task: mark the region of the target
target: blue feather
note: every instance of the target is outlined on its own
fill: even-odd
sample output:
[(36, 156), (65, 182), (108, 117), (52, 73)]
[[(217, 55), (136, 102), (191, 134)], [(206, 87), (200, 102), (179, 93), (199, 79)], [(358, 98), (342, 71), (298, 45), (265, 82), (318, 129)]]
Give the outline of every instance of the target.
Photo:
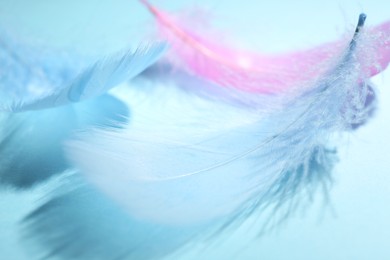
[(102, 58), (94, 62), (81, 61), (75, 57), (67, 57), (50, 51), (45, 57), (45, 52), (36, 49), (32, 50), (27, 46), (16, 45), (4, 35), (0, 42), (0, 68), (3, 72), (0, 78), (0, 109), (3, 111), (16, 112), (41, 109), (59, 106), (80, 101), (103, 94), (119, 84), (134, 77), (158, 60), (166, 48), (165, 43), (157, 43), (140, 46), (134, 51), (128, 50)]
[(62, 146), (64, 141), (71, 137), (74, 132), (87, 129), (94, 127), (119, 127), (130, 119), (130, 112), (128, 107), (119, 100), (107, 94), (96, 98), (72, 105), (54, 108), (47, 110), (29, 111), (18, 113), (4, 113), (0, 114), (0, 122), (1, 126), (0, 133), (0, 184), (7, 186), (24, 189), (46, 180), (54, 175), (61, 173), (67, 169), (72, 167), (67, 161), (64, 154)]
[(93, 259), (97, 260), (118, 259), (156, 259), (171, 253), (195, 237), (199, 231), (200, 226), (185, 227), (167, 226), (132, 217), (109, 198), (84, 181), (77, 173), (73, 173), (58, 184), (51, 186), (53, 190), (48, 195), (48, 199), (39, 207), (24, 218), (22, 227), (24, 243), (32, 247), (39, 248), (39, 254), (34, 256), (42, 258), (60, 257), (64, 259)]

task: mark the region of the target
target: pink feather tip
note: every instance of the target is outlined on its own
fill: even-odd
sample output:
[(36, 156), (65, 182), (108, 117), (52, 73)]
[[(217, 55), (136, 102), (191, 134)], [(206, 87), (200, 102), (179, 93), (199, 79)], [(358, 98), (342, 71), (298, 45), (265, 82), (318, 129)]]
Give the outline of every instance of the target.
[[(312, 49), (274, 56), (255, 54), (219, 45), (189, 29), (186, 25), (188, 21), (173, 16), (155, 7), (148, 0), (140, 0), (156, 18), (162, 37), (166, 39), (172, 47), (176, 62), (179, 61), (181, 67), (185, 67), (190, 73), (224, 87), (260, 94), (277, 94), (296, 90), (303, 91), (307, 86), (311, 86), (310, 82), (315, 82), (334, 66), (348, 47), (349, 39), (345, 39), (321, 45)], [(357, 53), (361, 66), (361, 73), (366, 77), (370, 77), (379, 73), (388, 66), (390, 59), (390, 21), (365, 31), (364, 44), (368, 50)]]

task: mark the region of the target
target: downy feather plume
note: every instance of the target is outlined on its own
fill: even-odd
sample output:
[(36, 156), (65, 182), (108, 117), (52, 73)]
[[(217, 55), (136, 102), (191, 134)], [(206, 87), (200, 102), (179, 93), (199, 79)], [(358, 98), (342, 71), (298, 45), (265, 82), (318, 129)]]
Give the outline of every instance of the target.
[[(158, 24), (160, 36), (169, 42), (172, 47), (170, 53), (170, 60), (175, 63), (177, 67), (184, 67), (192, 74), (198, 77), (204, 78), (221, 86), (248, 92), (262, 94), (276, 94), (307, 91), (306, 87), (310, 86), (325, 73), (337, 64), (337, 59), (348, 45), (348, 39), (343, 39), (336, 42), (328, 43), (308, 50), (273, 56), (247, 52), (224, 45), (219, 39), (215, 39), (216, 32), (210, 33), (210, 28), (197, 31), (191, 28), (198, 28), (193, 20), (190, 20), (184, 16), (174, 15), (161, 10), (154, 6), (147, 0), (140, 0), (154, 16)], [(390, 60), (390, 43), (388, 35), (390, 34), (390, 21), (381, 25), (368, 29), (366, 33), (370, 36), (370, 50), (365, 52), (370, 55), (372, 60), (361, 68), (363, 74), (374, 76), (386, 68)], [(364, 60), (368, 57), (357, 57)]]
[(106, 56), (96, 60), (92, 60), (78, 56), (48, 50), (19, 43), (3, 32), (0, 38), (0, 111), (16, 112), (54, 107), (77, 102), (106, 93), (112, 88), (134, 77), (156, 61), (165, 50), (165, 43), (144, 44), (138, 47), (135, 51), (129, 50)]
[[(253, 215), (269, 214), (268, 222), (263, 223), (265, 229), (271, 227), (291, 214), (318, 189), (327, 190), (331, 182), (330, 173), (337, 158), (333, 142), (339, 134), (363, 123), (371, 116), (374, 95), (369, 81), (372, 71), (361, 68), (372, 68), (377, 59), (363, 53), (376, 52), (369, 43), (372, 36), (370, 32), (362, 30), (366, 15), (361, 15), (355, 34), (347, 47), (336, 58), (334, 64), (313, 80), (312, 84), (296, 98), (283, 100), (275, 107), (265, 105), (264, 109), (251, 109), (247, 104), (239, 106), (234, 102), (216, 102), (217, 98), (210, 100), (198, 95), (192, 96), (182, 84), (191, 84), (194, 75), (182, 73), (182, 80), (166, 80), (166, 74), (148, 72), (130, 83), (135, 86), (123, 90), (122, 97), (133, 109), (131, 123), (118, 128), (98, 128), (80, 132), (66, 144), (67, 157), (81, 172), (80, 180), (71, 185), (72, 189), (63, 193), (54, 192), (44, 204), (25, 219), (27, 234), (41, 242), (48, 256), (57, 256), (67, 259), (157, 259), (174, 252), (191, 242), (201, 241), (210, 235), (217, 235)], [(108, 233), (109, 228), (118, 239), (113, 241)], [(91, 219), (96, 219), (96, 225), (89, 225)], [(209, 81), (210, 89), (217, 87)], [(108, 198), (118, 204), (113, 206)], [(91, 211), (84, 205), (91, 205)], [(97, 188), (88, 188), (91, 184)]]

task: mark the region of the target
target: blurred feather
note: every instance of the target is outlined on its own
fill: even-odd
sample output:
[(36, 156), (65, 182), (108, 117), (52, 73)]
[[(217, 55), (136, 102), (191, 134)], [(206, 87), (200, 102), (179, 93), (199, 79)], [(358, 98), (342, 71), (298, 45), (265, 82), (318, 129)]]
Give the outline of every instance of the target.
[(94, 61), (73, 55), (52, 51), (20, 44), (3, 33), (0, 42), (1, 71), (0, 78), (0, 107), (2, 111), (16, 112), (41, 109), (59, 106), (80, 101), (103, 94), (112, 88), (134, 77), (156, 61), (165, 50), (165, 44), (161, 43), (148, 44), (140, 46), (134, 51), (122, 51)]
[(63, 152), (62, 146), (64, 141), (71, 137), (74, 132), (81, 129), (88, 129), (94, 127), (117, 127), (125, 123), (129, 119), (130, 115), (128, 107), (115, 97), (106, 94), (97, 98), (91, 99), (81, 103), (54, 108), (47, 110), (29, 111), (18, 113), (0, 113), (0, 184), (17, 188), (29, 188), (37, 183), (42, 182), (54, 175), (62, 172), (72, 166), (67, 162)]
[[(324, 74), (338, 63), (337, 57), (341, 56), (344, 50), (348, 45), (348, 39), (345, 38), (336, 42), (324, 44), (312, 49), (274, 56), (251, 53), (237, 49), (230, 48), (221, 41), (219, 32), (212, 31), (209, 26), (196, 26), (198, 19), (190, 19), (184, 15), (172, 15), (159, 9), (151, 4), (148, 0), (140, 0), (156, 18), (161, 36), (172, 45), (171, 60), (179, 67), (184, 67), (192, 74), (206, 79), (221, 86), (255, 93), (270, 94), (298, 92), (303, 92)], [(367, 59), (364, 55), (371, 55), (370, 63), (362, 64), (362, 73), (368, 76), (374, 76), (386, 68), (390, 60), (390, 21), (371, 29), (367, 30), (367, 50), (361, 54), (363, 59)], [(198, 31), (193, 28), (202, 30)]]
[(25, 244), (30, 248), (33, 255), (42, 258), (50, 258), (61, 257), (65, 259), (93, 259), (97, 260), (120, 259), (156, 259), (174, 251), (197, 235), (200, 226), (184, 227), (166, 226), (129, 216), (122, 208), (83, 180), (76, 172), (65, 176), (52, 185), (52, 190), (43, 204), (24, 218), (22, 231)]

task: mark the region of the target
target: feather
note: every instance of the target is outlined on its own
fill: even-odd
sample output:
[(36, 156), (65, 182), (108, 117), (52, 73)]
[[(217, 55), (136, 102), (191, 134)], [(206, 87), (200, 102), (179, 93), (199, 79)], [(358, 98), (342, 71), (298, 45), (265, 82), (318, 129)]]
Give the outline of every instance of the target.
[(130, 112), (127, 106), (115, 97), (106, 94), (97, 98), (71, 105), (53, 108), (46, 110), (29, 111), (17, 113), (4, 113), (0, 114), (0, 185), (23, 189), (29, 188), (50, 178), (54, 175), (60, 174), (72, 166), (67, 161), (64, 154), (62, 146), (63, 142), (72, 136), (74, 131), (82, 129), (88, 129), (94, 127), (119, 127), (130, 119)]
[[(54, 254), (67, 258), (93, 258), (106, 257), (108, 252), (123, 252), (121, 239), (117, 244), (101, 244), (100, 238), (107, 226), (98, 224), (91, 227), (87, 226), (91, 212), (83, 208), (83, 204), (94, 205), (104, 196), (113, 199), (127, 215), (127, 223), (136, 223), (141, 233), (126, 239), (128, 251), (122, 255), (114, 257), (145, 259), (157, 258), (176, 251), (188, 243), (202, 241), (211, 235), (216, 236), (245, 221), (253, 214), (270, 214), (263, 228), (269, 228), (288, 217), (318, 190), (327, 191), (331, 182), (331, 171), (337, 159), (334, 146), (335, 136), (350, 129), (351, 124), (367, 118), (365, 111), (370, 87), (368, 83), (369, 75), (361, 74), (362, 60), (359, 52), (365, 49), (364, 34), (360, 33), (366, 16), (361, 14), (355, 36), (339, 58), (339, 63), (325, 73), (308, 92), (302, 93), (298, 98), (282, 104), (284, 109), (254, 110), (224, 102), (217, 102), (183, 92), (182, 87), (162, 81), (158, 84), (140, 77), (132, 83), (142, 87), (128, 88), (123, 95), (134, 110), (131, 125), (121, 129), (93, 129), (79, 133), (65, 145), (68, 157), (90, 184), (96, 186), (103, 195), (82, 193), (71, 191), (59, 197), (55, 196), (26, 218), (27, 229), (30, 235), (45, 244), (49, 256)], [(168, 237), (174, 230), (181, 230), (181, 234), (174, 234), (171, 240), (158, 244), (161, 238)], [(81, 227), (84, 231), (80, 240), (74, 241), (73, 237)], [(96, 243), (99, 247), (99, 255), (88, 247)], [(116, 219), (94, 209), (98, 216)], [(114, 233), (120, 232), (113, 221)], [(154, 250), (143, 250), (152, 246)], [(143, 220), (141, 224), (135, 220)], [(131, 224), (127, 228), (131, 231)]]
[(173, 250), (180, 247), (196, 235), (199, 227), (195, 226), (185, 228), (173, 226), (165, 226), (135, 218), (129, 215), (119, 206), (95, 188), (87, 183), (76, 173), (72, 173), (65, 176), (50, 186), (53, 190), (49, 192), (46, 201), (39, 207), (24, 218), (22, 228), (24, 245), (34, 248), (39, 248), (41, 253), (34, 255), (38, 258), (51, 258), (60, 256), (64, 259), (93, 259), (97, 260), (118, 259), (154, 259), (164, 256)]
[(147, 44), (139, 47), (134, 51), (127, 50), (110, 55), (93, 62), (85, 61), (80, 57), (69, 57), (48, 51), (44, 52), (37, 49), (30, 50), (28, 46), (21, 46), (15, 43), (7, 37), (3, 37), (0, 41), (1, 68), (3, 72), (0, 79), (0, 110), (16, 112), (41, 109), (59, 106), (80, 101), (103, 94), (119, 84), (134, 77), (156, 61), (165, 50), (165, 44), (161, 43)]
[[(331, 43), (324, 44), (312, 49), (274, 56), (252, 53), (224, 46), (215, 36), (219, 33), (207, 31), (198, 32), (191, 29), (196, 26), (185, 17), (174, 16), (155, 7), (146, 0), (140, 0), (156, 18), (161, 36), (172, 45), (171, 60), (179, 67), (184, 67), (192, 74), (206, 79), (221, 86), (254, 93), (267, 94), (290, 93), (296, 91), (301, 92), (306, 91), (306, 87), (320, 78), (327, 71), (338, 63), (337, 57), (341, 56), (349, 41), (344, 39)], [(372, 56), (372, 62), (362, 68), (362, 73), (374, 76), (386, 68), (390, 60), (389, 50), (390, 42), (389, 38), (390, 30), (390, 21), (373, 28), (369, 29), (367, 33), (370, 37), (369, 50), (365, 52)]]
[[(283, 202), (293, 207), (293, 201), (305, 199), (305, 192), (312, 193), (318, 189), (327, 189), (330, 182), (329, 172), (335, 161), (334, 152), (322, 146), (313, 152), (306, 165), (281, 176), (272, 176), (282, 165), (272, 166), (273, 162), (283, 156), (272, 158), (286, 149), (279, 144), (270, 144), (262, 150), (241, 158), (232, 159), (252, 148), (253, 143), (262, 141), (268, 135), (257, 120), (259, 115), (230, 106), (201, 99), (194, 99), (173, 86), (158, 86), (154, 85), (141, 88), (129, 88), (127, 94), (133, 108), (131, 124), (126, 129), (89, 129), (78, 134), (78, 139), (69, 142), (66, 146), (69, 158), (87, 179), (87, 183), (82, 180), (65, 179), (71, 189), (59, 194), (57, 188), (46, 196), (47, 200), (24, 220), (25, 237), (29, 243), (37, 244), (46, 257), (56, 256), (65, 259), (113, 259), (117, 258), (132, 259), (158, 259), (208, 238), (229, 221), (243, 221), (236, 215), (250, 205), (244, 202), (250, 196), (252, 202), (271, 207)], [(282, 210), (275, 211), (274, 220)], [(291, 210), (285, 209), (284, 214), (289, 214)]]

